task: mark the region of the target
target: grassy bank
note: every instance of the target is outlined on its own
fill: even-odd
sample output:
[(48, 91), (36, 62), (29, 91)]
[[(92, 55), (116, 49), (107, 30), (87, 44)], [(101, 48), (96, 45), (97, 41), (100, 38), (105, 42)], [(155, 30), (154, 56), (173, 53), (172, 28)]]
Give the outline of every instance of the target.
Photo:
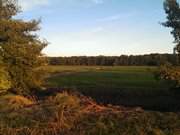
[(1, 109), (0, 116), (0, 134), (5, 135), (67, 135), (180, 135), (180, 115), (177, 113), (163, 113), (151, 111), (145, 111), (140, 108), (124, 108), (126, 107), (108, 105), (108, 106), (99, 105), (92, 100), (86, 97), (80, 95), (76, 95), (64, 93), (58, 93), (54, 96), (49, 96), (42, 100), (28, 99), (24, 97), (12, 95), (8, 96), (1, 97), (0, 108)]

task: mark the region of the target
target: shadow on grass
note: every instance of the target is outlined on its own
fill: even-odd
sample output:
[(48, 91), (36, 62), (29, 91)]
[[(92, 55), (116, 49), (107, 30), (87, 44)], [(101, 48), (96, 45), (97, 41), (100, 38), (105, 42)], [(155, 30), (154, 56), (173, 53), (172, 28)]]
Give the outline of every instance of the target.
[(177, 89), (165, 90), (158, 90), (155, 92), (151, 92), (148, 90), (140, 90), (139, 92), (136, 90), (128, 90), (124, 89), (120, 90), (111, 90), (107, 88), (102, 89), (92, 88), (82, 88), (77, 90), (76, 88), (48, 88), (47, 90), (39, 91), (35, 93), (39, 98), (45, 98), (43, 97), (54, 95), (60, 92), (67, 91), (71, 92), (80, 93), (84, 95), (92, 98), (97, 102), (100, 104), (106, 104), (119, 105), (129, 107), (140, 107), (146, 110), (154, 111), (169, 112), (179, 112), (180, 110), (180, 91), (177, 87)]

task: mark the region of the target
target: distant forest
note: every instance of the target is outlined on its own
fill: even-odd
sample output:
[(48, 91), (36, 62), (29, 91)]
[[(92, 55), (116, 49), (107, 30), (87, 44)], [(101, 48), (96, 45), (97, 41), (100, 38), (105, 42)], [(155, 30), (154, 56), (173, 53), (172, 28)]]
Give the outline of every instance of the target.
[(145, 55), (133, 55), (127, 56), (129, 55), (113, 56), (81, 56), (63, 57), (48, 57), (49, 64), (52, 65), (75, 65), (94, 66), (156, 66), (167, 63), (167, 62), (172, 64), (175, 65), (177, 64), (177, 56), (174, 54), (149, 54)]

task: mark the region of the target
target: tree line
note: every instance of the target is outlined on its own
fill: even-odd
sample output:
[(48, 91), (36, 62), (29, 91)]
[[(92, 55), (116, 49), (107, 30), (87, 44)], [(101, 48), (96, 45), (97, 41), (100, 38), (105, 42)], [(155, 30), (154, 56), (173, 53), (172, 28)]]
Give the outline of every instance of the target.
[(63, 57), (48, 57), (49, 64), (52, 65), (75, 65), (94, 66), (158, 66), (167, 63), (172, 63), (170, 64), (175, 65), (177, 64), (176, 55), (172, 54), (149, 54), (145, 55), (133, 55), (127, 56), (129, 55), (113, 56), (81, 56)]

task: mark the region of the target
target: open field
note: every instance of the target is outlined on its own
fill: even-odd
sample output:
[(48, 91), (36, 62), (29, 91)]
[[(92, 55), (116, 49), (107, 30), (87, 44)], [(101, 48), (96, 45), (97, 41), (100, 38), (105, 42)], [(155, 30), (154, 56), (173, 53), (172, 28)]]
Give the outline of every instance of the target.
[[(17, 95), (11, 93), (0, 96), (0, 135), (61, 135), (141, 135), (180, 135), (180, 116), (179, 112), (180, 104), (178, 95), (175, 90), (171, 90), (171, 84), (166, 81), (159, 81), (154, 78), (154, 72), (158, 69), (155, 67), (103, 67), (71, 66), (48, 66), (43, 69), (49, 73), (46, 82), (47, 89), (39, 91), (35, 94), (35, 97), (28, 97)], [(84, 96), (78, 93), (71, 92), (72, 90), (80, 92), (86, 95)], [(99, 104), (87, 96), (90, 96), (100, 103)], [(117, 104), (121, 106), (111, 105), (113, 104)], [(67, 92), (62, 92), (61, 90), (65, 90)], [(170, 111), (168, 112), (160, 112), (162, 111)]]
[(160, 81), (156, 80), (153, 73), (158, 69), (155, 67), (143, 67), (145, 66), (140, 67), (136, 66), (137, 67), (118, 67), (120, 66), (114, 67), (108, 67), (86, 66), (48, 66), (45, 70), (50, 73), (49, 79), (48, 77), (47, 82), (48, 87), (55, 88), (60, 88), (68, 90), (76, 90), (88, 96), (93, 97), (97, 101), (101, 103), (111, 104), (115, 104), (129, 106), (140, 106), (144, 108), (144, 109), (157, 110), (167, 111), (171, 110), (175, 111), (179, 108), (178, 104), (180, 103), (179, 98), (173, 90), (170, 90), (171, 87), (170, 82), (164, 81)]

